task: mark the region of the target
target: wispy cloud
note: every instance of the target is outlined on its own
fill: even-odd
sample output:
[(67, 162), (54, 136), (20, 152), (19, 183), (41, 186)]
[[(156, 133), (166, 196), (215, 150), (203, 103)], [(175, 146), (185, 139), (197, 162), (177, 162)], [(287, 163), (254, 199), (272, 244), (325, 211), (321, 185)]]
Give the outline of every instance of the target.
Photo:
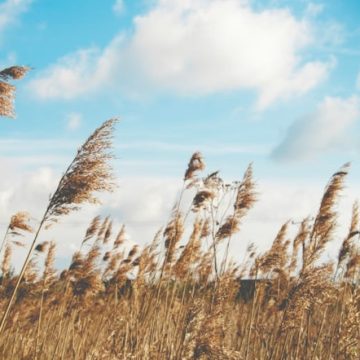
[(150, 151), (166, 151), (186, 153), (190, 154), (195, 151), (201, 151), (206, 154), (217, 154), (221, 155), (230, 154), (248, 154), (265, 155), (269, 153), (272, 147), (272, 144), (258, 144), (240, 145), (232, 144), (216, 143), (216, 146), (208, 144), (203, 144), (199, 143), (193, 144), (188, 144), (184, 145), (180, 144), (164, 142), (132, 142), (130, 143), (118, 144), (115, 148), (122, 149), (138, 149)]
[[(201, 151), (210, 154), (250, 154), (265, 155), (269, 153), (273, 145), (271, 144), (248, 144), (242, 145), (217, 142), (215, 147), (214, 144), (204, 143), (185, 144), (156, 141), (158, 142), (140, 141), (117, 143), (114, 145), (115, 149), (137, 149), (149, 151), (167, 151), (190, 154), (195, 151)], [(41, 153), (52, 150), (54, 153), (63, 152), (73, 152), (77, 149), (78, 143), (74, 141), (63, 138), (44, 139), (38, 138), (0, 138), (0, 150), (3, 154), (32, 153)]]
[(351, 146), (351, 141), (353, 138), (350, 131), (354, 123), (360, 120), (360, 98), (356, 95), (345, 99), (336, 97), (327, 97), (320, 103), (315, 111), (296, 121), (291, 125), (283, 141), (277, 146), (273, 152), (274, 158), (282, 160), (293, 160), (306, 159), (315, 157), (324, 152), (335, 149)]
[(117, 15), (121, 15), (124, 11), (125, 9), (125, 5), (123, 0), (116, 0), (113, 6), (113, 10)]
[(71, 159), (71, 157), (64, 156), (58, 155), (24, 155), (22, 156), (14, 156), (0, 157), (0, 160), (9, 162), (15, 167), (19, 168), (21, 167), (27, 169), (32, 169), (39, 166), (44, 166), (55, 169), (58, 169), (65, 166)]
[(66, 139), (54, 139), (32, 138), (25, 138), (0, 138), (0, 150), (2, 154), (7, 153), (18, 153), (41, 152), (50, 150), (57, 151), (64, 151), (69, 150), (76, 151), (78, 144), (74, 141), (70, 141)]
[(325, 6), (321, 3), (318, 3), (312, 2), (311, 1), (307, 3), (305, 11), (305, 14), (308, 16), (314, 17), (319, 15), (319, 14), (323, 12)]
[(258, 94), (257, 107), (262, 109), (278, 100), (306, 93), (321, 82), (334, 64), (333, 60), (324, 61), (316, 60), (306, 61), (304, 55), (315, 40), (309, 19), (298, 19), (287, 8), (275, 9), (254, 10), (247, 1), (223, 0), (189, 1), (185, 0), (160, 0), (145, 14), (134, 18), (134, 30), (130, 36), (118, 35), (103, 50), (94, 48), (84, 49), (68, 55), (46, 69), (30, 83), (31, 90), (39, 97), (45, 99), (55, 98), (71, 99), (102, 90), (109, 87), (124, 94), (170, 92), (185, 96), (192, 95), (203, 95), (231, 90), (246, 89), (255, 90)]
[(82, 114), (80, 113), (71, 113), (67, 115), (66, 120), (66, 126), (68, 130), (73, 131), (77, 130), (81, 127), (82, 121)]
[(20, 168), (32, 169), (41, 166), (45, 166), (58, 169), (67, 165), (67, 164), (72, 158), (78, 147), (78, 143), (73, 142), (66, 139), (38, 139), (16, 138), (4, 139), (0, 138), (0, 161), (7, 164), (6, 169), (10, 166), (15, 169), (22, 169)]
[(10, 25), (17, 21), (19, 15), (27, 10), (32, 1), (33, 0), (6, 0), (0, 4), (0, 34)]

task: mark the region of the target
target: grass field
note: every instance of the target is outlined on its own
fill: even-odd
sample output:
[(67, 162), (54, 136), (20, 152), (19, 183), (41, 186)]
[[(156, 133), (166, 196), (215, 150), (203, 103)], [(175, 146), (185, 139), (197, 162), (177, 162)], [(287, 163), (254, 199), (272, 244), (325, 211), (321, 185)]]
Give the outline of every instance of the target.
[[(183, 185), (168, 222), (147, 246), (128, 246), (125, 237), (125, 228), (113, 229), (111, 217), (89, 219), (89, 226), (78, 250), (74, 253), (69, 269), (55, 270), (56, 242), (37, 242), (39, 234), (65, 216), (69, 216), (86, 202), (97, 203), (98, 192), (113, 191), (116, 182), (111, 169), (111, 141), (116, 120), (108, 120), (92, 134), (82, 146), (60, 180), (39, 224), (34, 229), (29, 222), (29, 214), (20, 212), (12, 217), (1, 245), (1, 272), (0, 307), (2, 319), (0, 330), (0, 359), (278, 359), (360, 359), (359, 224), (359, 207), (356, 202), (349, 220), (348, 235), (343, 239), (338, 258), (325, 262), (322, 256), (329, 243), (334, 240), (338, 214), (336, 209), (349, 169), (348, 163), (332, 176), (319, 198), (319, 210), (313, 217), (304, 219), (298, 226), (298, 234), (292, 238), (288, 234), (289, 223), (283, 224), (267, 252), (257, 253), (255, 244), (250, 245), (245, 254), (229, 255), (230, 242), (236, 241), (246, 216), (258, 199), (251, 165), (246, 169), (242, 180), (226, 184), (216, 172), (204, 177), (205, 163), (201, 153), (194, 153), (185, 171)], [(8, 71), (1, 76), (1, 115), (12, 115), (13, 88), (7, 87), (6, 78), (22, 74)], [(26, 247), (28, 254), (19, 273), (12, 271), (11, 255), (19, 246)], [(33, 234), (33, 243), (23, 243), (23, 233)], [(194, 194), (190, 203), (185, 203), (186, 192)], [(233, 258), (244, 259), (240, 264)]]

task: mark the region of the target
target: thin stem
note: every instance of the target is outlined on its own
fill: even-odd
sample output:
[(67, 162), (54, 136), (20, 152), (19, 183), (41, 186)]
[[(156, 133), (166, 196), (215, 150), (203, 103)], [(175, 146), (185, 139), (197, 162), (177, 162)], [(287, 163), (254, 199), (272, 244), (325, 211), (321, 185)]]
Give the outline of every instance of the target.
[(214, 213), (213, 200), (211, 203), (211, 209), (212, 227), (212, 237), (213, 243), (212, 241), (213, 254), (214, 266), (216, 278), (216, 282), (217, 282), (219, 275), (218, 271), (217, 258), (216, 240), (215, 229), (215, 222), (216, 224)]
[(0, 249), (0, 253), (1, 255), (4, 245), (5, 245), (8, 233), (9, 233), (10, 226), (10, 224), (7, 228), (6, 232), (2, 241), (2, 243)]
[(300, 325), (297, 341), (296, 346), (296, 348), (294, 360), (296, 360), (298, 357), (299, 347), (301, 339), (303, 325), (304, 313), (302, 312), (301, 320)]
[(20, 284), (24, 276), (27, 266), (29, 262), (37, 240), (39, 234), (43, 226), (48, 210), (49, 209), (47, 209), (35, 235), (34, 239), (29, 250), (23, 265), (10, 299), (8, 303), (5, 311), (2, 317), (1, 323), (0, 326), (0, 334), (1, 334), (4, 328), (6, 320), (9, 314), (12, 305), (15, 299), (16, 294)]
[(316, 354), (317, 348), (321, 338), (322, 333), (324, 326), (327, 313), (328, 307), (326, 307), (324, 312), (321, 324), (320, 329), (317, 335), (317, 339), (316, 342), (311, 358), (315, 358), (316, 360)]
[(44, 224), (48, 219), (49, 213), (51, 213), (52, 201), (54, 197), (60, 189), (61, 186), (66, 176), (66, 175), (73, 165), (75, 161), (76, 157), (75, 157), (70, 164), (62, 176), (59, 182), (56, 190), (53, 195), (50, 199), (48, 206), (43, 216), (27, 255), (24, 262), (20, 273), (18, 277), (17, 282), (13, 291), (2, 318), (0, 326), (0, 336), (4, 328), (5, 323), (10, 311), (11, 307), (13, 303), (20, 284), (24, 276), (27, 267), (29, 262), (36, 243), (37, 239)]
[(39, 351), (38, 347), (41, 329), (42, 316), (44, 300), (45, 288), (45, 280), (43, 286), (43, 287), (41, 295), (40, 306), (38, 323), (37, 330), (35, 345), (35, 354), (34, 359), (36, 360), (38, 355)]
[[(165, 269), (169, 256), (168, 258), (168, 254), (166, 254), (164, 258), (158, 283), (158, 286), (156, 299), (157, 299), (156, 303), (158, 303), (161, 288), (161, 284), (162, 282)], [(180, 209), (180, 207), (184, 192), (185, 192), (185, 181), (183, 181), (183, 183), (179, 198), (179, 199), (175, 208), (175, 215), (174, 217), (176, 222), (178, 219)], [(175, 226), (175, 238), (177, 235), (177, 223)]]
[(249, 327), (248, 331), (246, 345), (245, 360), (249, 359), (248, 358), (250, 342), (251, 332), (253, 323), (253, 319), (255, 304), (257, 300), (256, 284), (257, 276), (255, 279), (255, 289), (252, 301), (251, 311), (250, 316)]

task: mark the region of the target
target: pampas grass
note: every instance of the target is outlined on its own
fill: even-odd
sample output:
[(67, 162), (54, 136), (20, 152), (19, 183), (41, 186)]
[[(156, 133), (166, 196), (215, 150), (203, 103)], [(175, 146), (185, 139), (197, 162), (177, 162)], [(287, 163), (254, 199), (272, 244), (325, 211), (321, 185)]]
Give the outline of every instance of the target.
[(251, 164), (245, 171), (243, 179), (226, 184), (216, 171), (201, 178), (206, 164), (201, 153), (194, 153), (185, 172), (183, 187), (166, 224), (159, 230), (150, 243), (142, 247), (128, 242), (125, 224), (114, 232), (113, 218), (97, 216), (91, 219), (68, 268), (60, 273), (55, 269), (56, 241), (36, 242), (40, 231), (79, 209), (83, 203), (99, 203), (98, 192), (114, 190), (114, 180), (109, 162), (112, 158), (110, 145), (115, 121), (109, 120), (96, 130), (83, 145), (60, 180), (39, 224), (20, 273), (11, 271), (11, 254), (22, 232), (32, 232), (27, 214), (19, 213), (12, 217), (3, 241), (4, 251), (1, 269), (0, 308), (3, 313), (0, 336), (0, 359), (180, 359), (358, 359), (360, 355), (360, 310), (359, 281), (360, 262), (359, 243), (359, 207), (354, 205), (347, 236), (341, 242), (336, 263), (325, 259), (323, 255), (327, 245), (335, 240), (338, 215), (337, 206), (348, 172), (348, 164), (333, 175), (319, 200), (320, 204), (318, 213), (301, 221), (294, 237), (290, 234), (291, 219), (282, 225), (268, 250), (259, 254), (254, 243), (248, 246), (245, 254), (230, 254), (230, 241), (241, 241), (241, 228), (258, 197)]
[[(55, 269), (56, 241), (36, 242), (41, 231), (81, 208), (84, 203), (99, 204), (98, 193), (113, 190), (115, 185), (111, 167), (111, 142), (116, 119), (107, 121), (94, 132), (79, 149), (74, 159), (62, 176), (35, 231), (33, 240), (29, 245), (20, 238), (25, 233), (33, 233), (29, 214), (20, 211), (12, 217), (3, 238), (0, 286), (0, 309), (3, 313), (0, 328), (0, 359), (135, 359), (148, 360), (171, 359), (214, 359), (225, 360), (246, 359), (360, 359), (360, 294), (359, 205), (354, 204), (348, 232), (341, 242), (336, 262), (324, 259), (324, 250), (336, 237), (338, 222), (338, 204), (349, 169), (348, 163), (332, 176), (324, 191), (317, 214), (301, 221), (294, 239), (290, 235), (291, 219), (282, 225), (269, 249), (261, 254), (257, 253), (255, 244), (249, 244), (245, 254), (230, 254), (230, 241), (241, 241), (241, 227), (257, 199), (252, 164), (247, 168), (241, 181), (225, 183), (217, 171), (201, 178), (206, 165), (202, 154), (197, 152), (192, 155), (184, 175), (182, 189), (165, 226), (159, 230), (150, 243), (142, 247), (134, 243), (129, 249), (125, 224), (114, 234), (112, 217), (97, 216), (91, 220), (68, 269), (60, 273)], [(16, 66), (0, 71), (0, 116), (14, 117), (15, 87), (8, 81), (20, 79), (30, 69)], [(19, 275), (12, 270), (12, 253), (17, 246), (29, 246)]]
[(94, 132), (79, 149), (75, 157), (61, 178), (55, 191), (51, 198), (39, 225), (24, 262), (13, 291), (2, 317), (0, 328), (0, 335), (4, 327), (5, 322), (15, 298), (19, 286), (26, 272), (28, 265), (31, 264), (31, 256), (36, 244), (37, 239), (43, 227), (49, 226), (56, 221), (63, 215), (67, 215), (72, 211), (78, 210), (80, 205), (87, 202), (92, 203), (99, 203), (96, 193), (103, 191), (112, 191), (114, 187), (113, 178), (109, 161), (113, 157), (109, 150), (111, 146), (111, 140), (116, 120), (112, 119), (107, 121)]
[(15, 98), (15, 93), (16, 87), (8, 82), (10, 80), (17, 80), (23, 78), (30, 68), (25, 66), (13, 66), (8, 68), (7, 68), (0, 71), (0, 115), (5, 117), (14, 118), (15, 116), (14, 102)]

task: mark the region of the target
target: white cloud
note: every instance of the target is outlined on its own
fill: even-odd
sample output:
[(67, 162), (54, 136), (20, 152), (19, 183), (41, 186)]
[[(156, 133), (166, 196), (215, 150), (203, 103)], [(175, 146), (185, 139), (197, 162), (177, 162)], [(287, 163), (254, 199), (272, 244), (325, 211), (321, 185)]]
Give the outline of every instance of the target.
[[(346, 30), (342, 24), (336, 21), (328, 21), (323, 23), (322, 25), (318, 27), (316, 37), (318, 42), (320, 46), (325, 46), (335, 47), (343, 44), (346, 40), (348, 36)], [(326, 27), (326, 31), (322, 30)]]
[(117, 14), (119, 15), (123, 13), (125, 9), (125, 5), (123, 0), (116, 0), (113, 6), (113, 11)]
[[(56, 239), (58, 249), (57, 256), (63, 259), (61, 267), (67, 264), (74, 250), (78, 248), (88, 225), (92, 217), (99, 214), (103, 216), (111, 215), (114, 221), (114, 231), (118, 230), (120, 223), (126, 223), (129, 237), (142, 245), (151, 241), (156, 231), (166, 222), (180, 185), (178, 180), (168, 178), (156, 179), (143, 177), (136, 178), (125, 178), (119, 180), (119, 187), (115, 194), (107, 195), (100, 195), (104, 205), (100, 206), (83, 205), (82, 210), (60, 218), (58, 223), (49, 230), (43, 230), (38, 241)], [(0, 232), (4, 234), (6, 227), (11, 216), (18, 211), (28, 211), (34, 219), (32, 224), (36, 227), (47, 206), (50, 194), (54, 191), (61, 175), (61, 171), (54, 171), (52, 167), (36, 167), (31, 170), (25, 170), (15, 158), (10, 161), (0, 158), (0, 166), (7, 169), (7, 176), (0, 178), (0, 210), (1, 214), (0, 227)], [(24, 257), (24, 251), (17, 251), (14, 255), (17, 264), (21, 264)]]
[(75, 130), (79, 129), (82, 123), (82, 114), (78, 113), (71, 113), (67, 115), (66, 120), (67, 125), (67, 129), (71, 131), (75, 131)]
[(45, 70), (40, 77), (34, 80), (30, 84), (30, 88), (41, 98), (53, 98), (72, 99), (87, 93), (91, 93), (106, 85), (110, 81), (112, 69), (116, 64), (113, 56), (115, 40), (102, 54), (99, 49), (93, 48), (78, 51), (74, 54), (62, 58), (54, 65)]
[(32, 0), (6, 0), (0, 4), (0, 32), (4, 31), (8, 26), (14, 23), (17, 19), (19, 15), (27, 10)]
[(351, 127), (355, 122), (360, 120), (360, 98), (356, 96), (344, 99), (336, 97), (326, 97), (318, 106), (316, 111), (294, 122), (290, 127), (284, 139), (278, 147), (274, 150), (273, 154), (275, 158), (287, 160), (298, 159), (307, 159), (334, 148), (347, 146), (351, 141), (351, 134), (349, 134)]
[(308, 2), (310, 3), (307, 3), (305, 11), (306, 15), (315, 17), (322, 13), (324, 9), (324, 4), (320, 3)]
[(21, 170), (13, 165), (15, 161), (18, 164), (16, 160), (8, 161), (0, 159), (1, 166), (6, 166), (8, 174), (6, 178), (2, 178), (0, 182), (0, 196), (1, 200), (0, 205), (2, 216), (1, 223), (7, 220), (15, 211), (25, 210), (31, 212), (33, 216), (40, 217), (45, 209), (45, 205), (49, 195), (53, 191), (56, 180), (54, 172), (48, 167), (39, 167), (34, 170)]
[[(57, 182), (61, 173), (54, 172), (51, 167), (37, 167), (29, 170), (19, 167), (22, 161), (15, 158), (10, 161), (0, 159), (1, 167), (6, 166), (7, 172), (7, 177), (0, 178), (0, 210), (1, 214), (0, 227), (1, 234), (4, 234), (11, 216), (19, 211), (26, 211), (30, 213), (33, 219), (32, 224), (34, 227), (38, 226), (39, 222), (46, 208), (50, 194), (55, 190)], [(66, 261), (61, 261), (61, 266), (67, 265), (70, 259), (69, 258), (75, 247), (78, 247), (81, 237), (84, 233), (86, 227), (86, 223), (94, 213), (94, 209), (76, 214), (71, 217), (65, 217), (61, 219), (60, 223), (48, 231), (43, 230), (40, 235), (39, 242), (46, 240), (56, 239), (58, 248), (57, 257), (66, 258)], [(17, 268), (21, 265), (25, 257), (25, 249), (14, 248), (13, 261), (13, 265)], [(28, 249), (32, 238), (30, 235), (24, 239)], [(84, 215), (89, 217), (84, 219)]]
[(360, 90), (360, 71), (357, 77), (356, 84), (357, 91), (358, 90)]
[(128, 37), (117, 35), (104, 50), (91, 48), (80, 50), (63, 58), (40, 74), (30, 85), (33, 92), (40, 98), (55, 98), (70, 99), (108, 88), (127, 93), (142, 93), (171, 92), (182, 95), (204, 95), (212, 93), (242, 89), (253, 90), (259, 94), (257, 107), (264, 108), (277, 100), (305, 93), (314, 87), (325, 78), (329, 70), (334, 65), (333, 61), (305, 61), (302, 55), (315, 41), (309, 21), (305, 19), (298, 19), (287, 9), (253, 10), (247, 1), (229, 0), (198, 0), (194, 1), (176, 0), (159, 0), (149, 12), (134, 18), (134, 30)]
[[(127, 223), (135, 232), (143, 232), (142, 227), (151, 227), (154, 231), (145, 238), (151, 241), (151, 236), (167, 221), (176, 198), (178, 192), (181, 187), (181, 179), (153, 177), (140, 177), (119, 178), (119, 187), (115, 196), (109, 196), (108, 200), (102, 211), (111, 214), (115, 218)], [(137, 236), (131, 236), (135, 240)], [(135, 229), (138, 225), (140, 229)]]
[[(129, 237), (134, 241), (142, 245), (150, 242), (157, 231), (168, 221), (172, 207), (181, 187), (181, 179), (160, 177), (148, 177), (143, 175), (137, 177), (119, 178), (119, 189), (114, 194), (101, 196), (104, 206), (84, 206), (82, 210), (63, 217), (51, 230), (42, 232), (39, 241), (55, 239), (57, 243), (57, 257), (62, 259), (59, 266), (66, 266), (70, 260), (70, 256), (79, 246), (89, 222), (93, 216), (99, 214), (103, 216), (111, 215), (114, 221), (114, 232), (119, 229), (120, 223), (126, 225)], [(259, 200), (244, 221), (239, 236), (233, 239), (231, 246), (231, 252), (237, 261), (241, 261), (245, 248), (249, 242), (254, 242), (260, 251), (264, 251), (271, 243), (281, 225), (290, 218), (297, 222), (302, 220), (306, 216), (315, 214), (319, 205), (325, 183), (312, 180), (282, 181), (278, 179), (260, 179), (258, 183)], [(0, 177), (0, 211), (1, 215), (0, 230), (3, 234), (11, 215), (18, 211), (29, 211), (34, 218), (34, 225), (39, 221), (47, 205), (49, 196), (54, 190), (61, 174), (50, 167), (39, 167), (30, 171), (15, 167), (16, 161), (6, 162), (0, 158), (0, 166), (7, 169), (7, 177)], [(339, 230), (341, 235), (331, 244), (330, 254), (335, 255), (350, 220), (351, 204), (355, 194), (360, 194), (360, 188), (352, 186), (346, 190), (346, 196), (341, 199), (339, 210), (341, 216)], [(24, 256), (24, 252), (14, 254), (17, 265), (22, 263)], [(184, 196), (184, 209), (187, 210), (191, 200), (191, 196)], [(291, 226), (291, 234), (295, 233), (297, 226)], [(328, 174), (324, 174), (326, 180)]]

